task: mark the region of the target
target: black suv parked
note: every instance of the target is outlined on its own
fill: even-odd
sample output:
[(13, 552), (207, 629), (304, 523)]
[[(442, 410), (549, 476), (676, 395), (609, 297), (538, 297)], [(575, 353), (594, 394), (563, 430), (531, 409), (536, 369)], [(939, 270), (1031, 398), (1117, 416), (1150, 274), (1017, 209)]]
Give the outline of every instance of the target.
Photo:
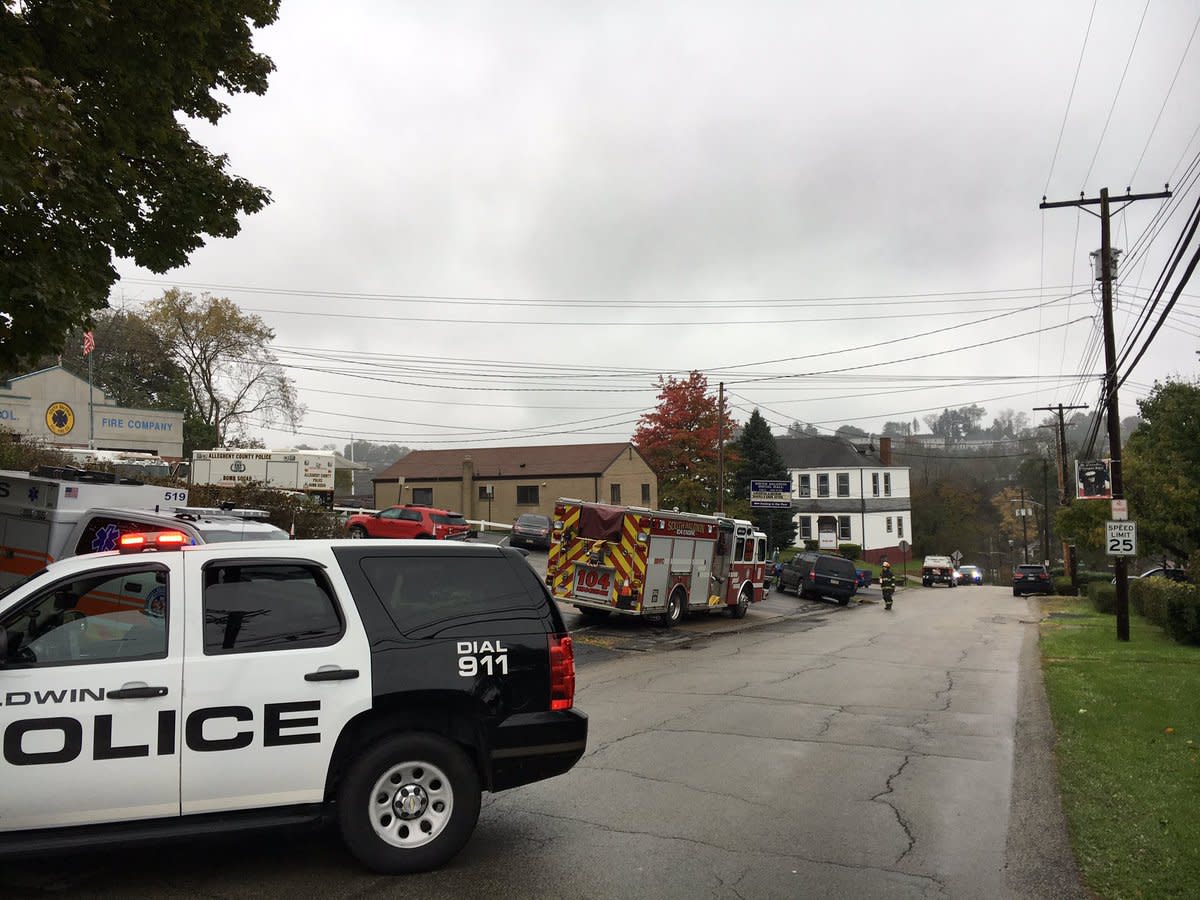
[(1053, 588), (1050, 574), (1044, 565), (1038, 564), (1021, 564), (1014, 569), (1013, 580), (1013, 596), (1018, 596), (1030, 594), (1053, 594)]
[(852, 561), (836, 556), (809, 552), (799, 554), (783, 566), (779, 580), (779, 591), (794, 591), (798, 596), (806, 598), (829, 597), (836, 599), (840, 605), (847, 605), (856, 588), (856, 570)]

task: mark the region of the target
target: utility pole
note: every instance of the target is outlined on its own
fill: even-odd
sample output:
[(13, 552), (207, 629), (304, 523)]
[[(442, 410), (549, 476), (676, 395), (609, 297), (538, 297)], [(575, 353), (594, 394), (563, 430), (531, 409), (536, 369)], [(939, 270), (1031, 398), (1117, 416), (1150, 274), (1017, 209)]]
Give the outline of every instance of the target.
[(1019, 513), (1022, 521), (1023, 545), (1023, 555), (1024, 563), (1029, 564), (1027, 529), (1028, 515), (1028, 510), (1025, 504), (1025, 489), (1022, 485), (1021, 490), (1021, 497)]
[[(1049, 546), (1050, 540), (1049, 533), (1049, 524), (1048, 481), (1048, 460), (1043, 459), (1043, 539), (1044, 561), (1047, 567), (1051, 564)], [(1064, 557), (1064, 572), (1068, 564)]]
[(1056, 447), (1058, 471), (1059, 501), (1060, 505), (1069, 505), (1070, 495), (1069, 486), (1071, 481), (1068, 469), (1068, 462), (1064, 415), (1065, 411), (1084, 410), (1090, 408), (1086, 405), (1065, 405), (1060, 403), (1055, 406), (1039, 407), (1033, 407), (1034, 411), (1044, 411), (1057, 413)]
[[(1112, 497), (1114, 501), (1124, 499), (1121, 460), (1120, 418), (1117, 391), (1117, 369), (1112, 305), (1113, 265), (1110, 222), (1110, 201), (1108, 189), (1103, 187), (1098, 198), (1084, 198), (1081, 192), (1080, 200), (1046, 203), (1044, 196), (1039, 208), (1044, 209), (1074, 206), (1082, 209), (1090, 205), (1100, 205), (1101, 237), (1101, 273), (1103, 309), (1104, 341), (1106, 364), (1105, 391), (1107, 426), (1110, 446)], [(1129, 641), (1130, 633), (1127, 556), (1116, 556), (1115, 561), (1117, 640)], [(1149, 199), (1166, 199), (1172, 196), (1169, 189), (1151, 194), (1132, 195), (1127, 187), (1126, 195), (1118, 199), (1126, 205), (1136, 200)]]
[(724, 384), (720, 381), (719, 386), (718, 415), (718, 433), (717, 442), (718, 462), (717, 485), (716, 512), (719, 515), (723, 514), (724, 507)]

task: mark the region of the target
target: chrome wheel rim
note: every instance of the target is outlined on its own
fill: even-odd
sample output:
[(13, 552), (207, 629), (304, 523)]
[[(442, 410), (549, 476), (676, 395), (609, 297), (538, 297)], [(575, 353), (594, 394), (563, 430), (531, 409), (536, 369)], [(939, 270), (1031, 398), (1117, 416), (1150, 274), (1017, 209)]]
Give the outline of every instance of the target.
[(392, 766), (377, 781), (368, 801), (368, 814), (375, 833), (389, 845), (404, 849), (416, 848), (432, 842), (444, 831), (453, 813), (453, 794), (448, 777), (436, 766), (424, 761), (411, 761)]

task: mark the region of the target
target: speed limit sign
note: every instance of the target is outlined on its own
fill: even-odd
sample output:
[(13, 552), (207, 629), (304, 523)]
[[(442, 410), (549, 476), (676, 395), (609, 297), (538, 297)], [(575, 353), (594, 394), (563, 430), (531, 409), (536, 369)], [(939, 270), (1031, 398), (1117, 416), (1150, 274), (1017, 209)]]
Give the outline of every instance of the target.
[(1127, 521), (1106, 521), (1106, 554), (1112, 556), (1137, 556), (1136, 539), (1136, 522)]

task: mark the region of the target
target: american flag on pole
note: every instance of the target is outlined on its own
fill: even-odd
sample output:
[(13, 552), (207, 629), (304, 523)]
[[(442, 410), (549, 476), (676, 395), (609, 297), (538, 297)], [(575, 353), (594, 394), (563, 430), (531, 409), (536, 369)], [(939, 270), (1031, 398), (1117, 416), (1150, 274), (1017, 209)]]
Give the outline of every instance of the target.
[(93, 331), (86, 331), (83, 336), (83, 346), (82, 351), (85, 356), (92, 352), (95, 348), (95, 341)]

